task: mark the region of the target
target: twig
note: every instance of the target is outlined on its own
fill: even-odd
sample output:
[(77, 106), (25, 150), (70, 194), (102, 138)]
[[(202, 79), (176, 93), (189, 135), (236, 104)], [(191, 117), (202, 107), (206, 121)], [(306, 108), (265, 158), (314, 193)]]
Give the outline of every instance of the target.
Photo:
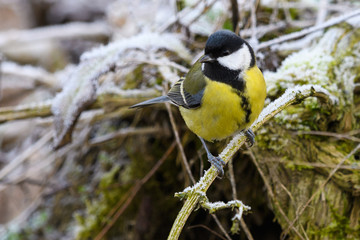
[(188, 26), (195, 21), (207, 11), (217, 0), (212, 0), (208, 2), (210, 0), (206, 0), (204, 5), (199, 7), (201, 7), (201, 9), (197, 9), (201, 3), (203, 3), (204, 1), (200, 0), (199, 0), (191, 7), (187, 7), (182, 10), (175, 16), (169, 19), (170, 20), (158, 28), (158, 32), (162, 33), (172, 25), (179, 21), (184, 19), (190, 15), (193, 11), (197, 11), (197, 14), (193, 16), (192, 17), (186, 24)]
[(0, 108), (0, 123), (3, 123), (8, 121), (24, 119), (38, 117), (44, 117), (51, 116), (51, 106), (52, 102), (53, 101), (49, 100), (43, 102), (20, 105), (15, 107), (4, 107)]
[(3, 68), (3, 59), (4, 61), (3, 56), (0, 52), (0, 102), (2, 98), (2, 84)]
[(257, 23), (256, 16), (256, 6), (257, 0), (252, 0), (251, 7), (251, 38), (250, 40), (253, 45), (257, 45), (258, 43), (258, 41), (256, 37), (257, 28), (256, 27)]
[[(128, 195), (124, 198), (116, 205), (114, 209), (119, 208), (114, 215), (111, 220), (107, 224), (101, 231), (101, 232), (96, 235), (95, 240), (99, 240), (102, 239), (121, 215), (127, 208), (143, 185), (150, 179), (159, 168), (165, 161), (172, 152), (176, 146), (176, 142), (174, 141), (162, 157), (145, 176), (133, 186), (129, 192), (129, 195)], [(124, 201), (126, 199), (125, 203)]]
[(228, 169), (230, 182), (232, 190), (232, 197), (233, 199), (237, 199), (237, 195), (236, 184), (234, 173), (233, 164), (233, 159), (229, 159), (231, 160), (228, 163)]
[[(329, 164), (310, 162), (305, 162), (295, 161), (291, 161), (291, 164), (300, 166), (304, 166), (314, 168), (334, 168), (338, 165), (334, 164)], [(348, 165), (342, 165), (344, 166), (340, 166), (339, 169), (343, 169), (356, 171), (360, 170), (360, 166)], [(271, 159), (266, 161), (268, 162), (272, 162), (286, 164), (287, 162), (281, 160), (277, 160)]]
[[(282, 1), (281, 3), (281, 7), (285, 9), (290, 9), (290, 8), (299, 10), (310, 9), (317, 9), (322, 6), (320, 6), (319, 2), (315, 1), (311, 1), (293, 2)], [(328, 10), (334, 12), (348, 12), (352, 10), (357, 7), (356, 5), (347, 3), (343, 4), (338, 2), (333, 4), (328, 4)], [(264, 6), (275, 9), (280, 1), (270, 1)]]
[(216, 236), (224, 240), (226, 240), (226, 238), (225, 238), (216, 232), (205, 225), (201, 224), (199, 224), (197, 225), (189, 226), (188, 229), (196, 228), (200, 227), (205, 229), (207, 230)]
[[(14, 77), (24, 79), (29, 79), (33, 81), (36, 88), (39, 84), (44, 85), (49, 88), (54, 88), (54, 90), (58, 90), (57, 81), (58, 81), (56, 77), (55, 76), (44, 69), (40, 67), (37, 67), (29, 65), (22, 66), (14, 62), (7, 61), (3, 61), (2, 64), (2, 74), (10, 75), (10, 77)], [(1, 54), (0, 56), (0, 62), (1, 60)]]
[[(233, 159), (231, 159), (228, 164), (228, 172), (229, 170), (230, 181), (232, 189), (232, 196), (234, 200), (238, 199), (237, 196), (236, 184), (234, 172), (233, 165)], [(254, 240), (254, 239), (252, 235), (243, 218), (240, 219), (240, 224), (243, 229), (245, 233), (245, 234), (249, 240)], [(239, 210), (237, 208), (236, 210), (237, 214), (239, 214)]]
[[(190, 25), (196, 21), (208, 11), (214, 4), (217, 0), (205, 0), (204, 2), (204, 6), (202, 6), (202, 8), (198, 10), (197, 9), (198, 13), (191, 17), (193, 18), (186, 20), (188, 21), (184, 23), (185, 25), (185, 26), (189, 27)], [(184, 20), (183, 18), (182, 20)]]
[(231, 4), (232, 19), (233, 29), (234, 33), (238, 35), (239, 33), (240, 28), (239, 21), (240, 20), (239, 13), (239, 9), (237, 0), (230, 0)]
[(287, 41), (298, 38), (323, 29), (334, 25), (344, 21), (360, 14), (360, 9), (354, 11), (329, 20), (327, 21), (322, 24), (318, 25), (308, 28), (302, 30), (298, 32), (296, 32), (289, 34), (273, 39), (269, 41), (263, 42), (254, 47), (256, 52), (257, 51), (264, 48)]
[(16, 44), (28, 44), (34, 42), (38, 42), (44, 40), (58, 40), (74, 38), (95, 38), (102, 37), (110, 35), (110, 30), (109, 26), (105, 23), (96, 22), (94, 23), (82, 23), (78, 22), (76, 23), (71, 23), (59, 25), (42, 27), (28, 30), (20, 30), (2, 31), (0, 34), (0, 49)]
[[(283, 95), (265, 108), (255, 122), (251, 127), (254, 132), (262, 125), (278, 113), (291, 104), (297, 103), (310, 96), (315, 96), (324, 101), (336, 102), (335, 98), (329, 94), (329, 92), (320, 86), (310, 85), (304, 85), (304, 86), (287, 89)], [(187, 219), (201, 198), (200, 192), (205, 193), (212, 183), (216, 178), (218, 174), (217, 169), (212, 165), (205, 173), (203, 177), (192, 187), (194, 194), (192, 194), (187, 198), (174, 223), (170, 233), (169, 232), (168, 240), (174, 240), (178, 239)], [(245, 136), (242, 134), (237, 134), (226, 147), (219, 156), (227, 163), (242, 145), (245, 141)]]
[[(215, 213), (210, 215), (212, 216), (212, 217), (222, 232), (226, 238), (227, 240), (231, 240), (231, 238), (222, 225)], [(222, 237), (221, 235), (222, 239), (225, 239)]]
[[(261, 25), (257, 26), (256, 35), (255, 37), (258, 39), (262, 37), (269, 32), (275, 31), (282, 28), (286, 27), (286, 25), (285, 21), (279, 21), (275, 23), (267, 25)], [(240, 34), (243, 39), (244, 38), (251, 37), (253, 32), (252, 29), (244, 29), (240, 31)]]
[(2, 180), (11, 172), (17, 167), (24, 162), (27, 158), (33, 154), (49, 142), (53, 135), (52, 131), (49, 131), (43, 136), (34, 144), (19, 155), (3, 168), (1, 169), (0, 174), (0, 180)]
[(171, 111), (170, 105), (169, 103), (165, 103), (169, 116), (172, 127), (175, 137), (178, 148), (182, 157), (182, 160), (185, 167), (187, 173), (190, 179), (193, 184), (195, 183), (195, 180), (191, 172), (190, 166), (189, 166), (186, 155), (181, 143), (180, 138), (178, 133), (177, 128), (173, 115)]
[(189, 69), (175, 62), (171, 61), (167, 58), (154, 59), (148, 60), (150, 59), (137, 59), (133, 58), (135, 59), (129, 59), (128, 62), (139, 63), (145, 63), (158, 66), (169, 66), (179, 70), (182, 72), (186, 73), (190, 70)]
[(333, 133), (333, 132), (315, 131), (299, 131), (301, 132), (296, 132), (293, 134), (300, 135), (305, 134), (312, 135), (325, 136), (334, 137), (340, 139), (345, 139), (350, 140), (356, 142), (360, 142), (360, 138), (359, 138), (345, 134)]
[(336, 172), (345, 161), (357, 152), (360, 148), (360, 144), (358, 144), (349, 154), (345, 156), (329, 174), (327, 178), (319, 187), (313, 194), (305, 204), (301, 207), (297, 213), (295, 218), (290, 224), (286, 230), (282, 233), (282, 238), (280, 239), (285, 239), (286, 236), (291, 228), (293, 228), (293, 227), (295, 223), (303, 213), (304, 211), (307, 207), (318, 194), (322, 191), (323, 191), (325, 186)]
[[(101, 89), (96, 101), (87, 109), (98, 109), (102, 107), (107, 107), (110, 102), (118, 107), (123, 106), (129, 106), (138, 102), (138, 98), (149, 98), (158, 96), (160, 93), (153, 89), (141, 90), (123, 90), (114, 88), (107, 90)], [(47, 117), (52, 116), (51, 108), (53, 101), (51, 100), (40, 102), (27, 104), (11, 107), (0, 107), (0, 124), (8, 121), (24, 119), (39, 117)]]
[(95, 138), (90, 141), (90, 146), (94, 146), (103, 144), (117, 138), (128, 136), (141, 135), (157, 133), (158, 134), (163, 132), (160, 127), (152, 127), (138, 128), (134, 128), (130, 127), (132, 128), (119, 129), (121, 130), (114, 132), (101, 136)]
[(328, 0), (320, 0), (318, 4), (319, 4), (319, 7), (316, 21), (316, 25), (318, 25), (324, 22), (326, 18), (328, 10), (327, 11), (328, 4)]

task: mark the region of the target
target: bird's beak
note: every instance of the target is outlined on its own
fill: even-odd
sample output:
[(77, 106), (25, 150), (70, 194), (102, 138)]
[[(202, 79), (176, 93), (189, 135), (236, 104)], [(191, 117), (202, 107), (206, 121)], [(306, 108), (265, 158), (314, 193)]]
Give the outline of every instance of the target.
[(200, 58), (200, 62), (203, 63), (210, 63), (215, 61), (216, 60), (208, 55), (204, 55), (204, 56)]

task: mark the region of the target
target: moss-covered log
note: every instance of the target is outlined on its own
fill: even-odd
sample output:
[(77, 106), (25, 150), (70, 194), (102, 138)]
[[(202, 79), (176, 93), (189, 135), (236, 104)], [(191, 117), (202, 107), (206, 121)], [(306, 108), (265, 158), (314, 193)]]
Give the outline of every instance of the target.
[[(309, 47), (288, 57), (277, 72), (266, 72), (265, 77), (268, 82), (269, 98), (275, 98), (287, 88), (300, 84), (320, 84), (339, 99), (338, 104), (330, 107), (322, 104), (314, 98), (306, 100), (298, 105), (290, 107), (275, 117), (275, 121), (268, 123), (258, 136), (258, 148), (253, 152), (271, 186), (276, 198), (271, 199), (276, 217), (283, 229), (284, 233), (288, 232), (289, 224), (279, 210), (279, 205), (290, 221), (295, 220), (294, 227), (303, 235), (311, 239), (360, 239), (360, 221), (360, 174), (359, 153), (353, 155), (346, 159), (324, 187), (324, 184), (330, 173), (358, 143), (355, 138), (351, 138), (352, 130), (359, 129), (359, 96), (355, 89), (355, 83), (360, 81), (360, 30), (344, 24), (327, 30), (323, 36)], [(290, 229), (290, 235), (293, 240), (299, 238)], [(312, 201), (307, 205), (308, 200), (313, 196)], [(276, 200), (280, 205), (273, 204)], [(338, 134), (325, 134), (330, 132)], [(300, 212), (305, 205), (305, 210)]]

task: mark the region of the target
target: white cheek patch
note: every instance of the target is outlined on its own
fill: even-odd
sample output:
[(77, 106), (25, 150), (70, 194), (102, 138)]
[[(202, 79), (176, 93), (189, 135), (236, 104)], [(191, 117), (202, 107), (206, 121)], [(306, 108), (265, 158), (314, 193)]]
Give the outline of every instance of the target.
[(220, 64), (229, 69), (234, 70), (242, 70), (247, 69), (250, 67), (251, 61), (251, 54), (246, 44), (243, 44), (243, 45), (240, 49), (233, 53), (229, 55), (222, 57), (220, 57), (217, 59)]

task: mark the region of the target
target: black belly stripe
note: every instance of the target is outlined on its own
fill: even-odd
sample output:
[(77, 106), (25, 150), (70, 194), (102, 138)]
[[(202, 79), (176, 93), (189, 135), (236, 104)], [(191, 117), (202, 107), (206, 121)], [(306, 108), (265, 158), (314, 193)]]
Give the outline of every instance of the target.
[(250, 117), (251, 113), (252, 113), (250, 104), (248, 98), (249, 97), (244, 96), (243, 92), (238, 90), (235, 90), (234, 88), (233, 92), (237, 94), (240, 98), (241, 99), (240, 104), (241, 108), (244, 110), (245, 114), (245, 121), (246, 123), (250, 122)]
[(242, 95), (241, 98), (242, 102), (241, 100), (241, 106), (244, 110), (246, 114), (245, 117), (245, 119), (246, 123), (250, 122), (251, 108), (249, 103), (248, 98)]

